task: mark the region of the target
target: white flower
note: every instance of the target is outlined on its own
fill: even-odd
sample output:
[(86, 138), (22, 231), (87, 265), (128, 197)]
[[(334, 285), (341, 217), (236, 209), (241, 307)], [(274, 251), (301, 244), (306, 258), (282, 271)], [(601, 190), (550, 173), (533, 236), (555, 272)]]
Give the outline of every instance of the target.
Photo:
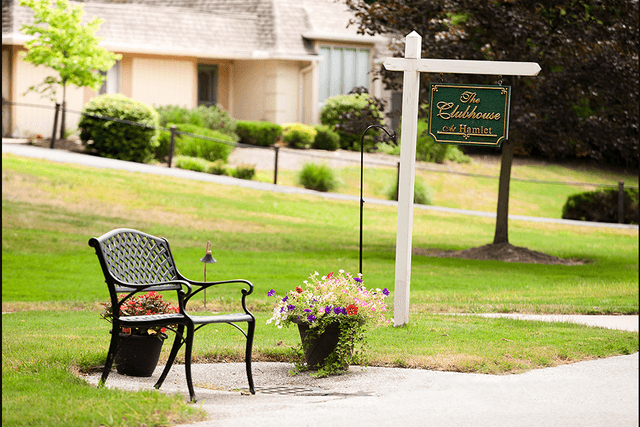
[(339, 271), (340, 274), (343, 274), (344, 272), (343, 268), (342, 270), (341, 268)]

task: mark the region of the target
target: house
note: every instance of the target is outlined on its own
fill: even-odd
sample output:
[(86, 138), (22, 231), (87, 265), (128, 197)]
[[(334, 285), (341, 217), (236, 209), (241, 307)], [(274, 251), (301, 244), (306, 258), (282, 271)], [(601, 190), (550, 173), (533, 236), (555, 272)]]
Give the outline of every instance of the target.
[[(113, 52), (122, 54), (122, 58), (107, 74), (107, 80), (99, 93), (120, 93), (153, 106), (176, 105), (191, 108), (200, 105), (218, 104), (236, 119), (270, 121), (280, 124), (291, 122), (319, 123), (319, 109), (328, 96), (346, 93), (356, 86), (366, 86), (374, 96), (390, 98), (379, 80), (374, 80), (372, 70), (380, 66), (386, 55), (387, 39), (357, 34), (356, 25), (348, 27), (352, 15), (341, 1), (331, 0), (85, 0), (84, 4), (85, 20), (96, 16), (105, 20), (97, 34), (104, 38), (100, 45)], [(36, 67), (20, 59), (27, 37), (20, 32), (21, 24), (32, 20), (31, 10), (19, 5), (19, 0), (2, 0), (2, 97), (14, 105), (3, 107), (3, 135), (21, 137), (41, 134), (48, 137), (53, 129), (53, 102), (34, 92), (25, 93), (30, 86), (41, 82), (54, 71), (43, 66)], [(97, 94), (89, 89), (70, 86), (67, 91), (67, 129), (75, 130), (82, 106)]]

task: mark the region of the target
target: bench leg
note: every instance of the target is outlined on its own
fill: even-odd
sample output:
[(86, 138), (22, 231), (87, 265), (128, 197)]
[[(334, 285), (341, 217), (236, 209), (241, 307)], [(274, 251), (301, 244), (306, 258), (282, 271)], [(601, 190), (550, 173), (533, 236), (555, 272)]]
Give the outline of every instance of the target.
[(114, 334), (112, 330), (110, 344), (101, 379), (98, 386), (103, 386), (106, 382), (114, 361), (118, 346), (119, 342), (119, 334)]
[(255, 319), (248, 323), (248, 328), (245, 359), (247, 376), (249, 385), (249, 389), (251, 394), (255, 394), (254, 382), (253, 381), (251, 364), (252, 354), (252, 348), (255, 329)]
[(168, 360), (162, 373), (158, 380), (154, 386), (157, 390), (160, 388), (169, 372), (174, 362), (178, 352), (184, 341), (183, 335), (184, 331), (184, 325), (179, 325), (177, 331), (175, 331), (175, 336), (171, 351)]
[(193, 339), (195, 331), (194, 325), (195, 324), (191, 323), (187, 325), (187, 331), (185, 353), (185, 371), (190, 398), (190, 402), (195, 403), (196, 399), (195, 393), (192, 382), (191, 364), (192, 348)]

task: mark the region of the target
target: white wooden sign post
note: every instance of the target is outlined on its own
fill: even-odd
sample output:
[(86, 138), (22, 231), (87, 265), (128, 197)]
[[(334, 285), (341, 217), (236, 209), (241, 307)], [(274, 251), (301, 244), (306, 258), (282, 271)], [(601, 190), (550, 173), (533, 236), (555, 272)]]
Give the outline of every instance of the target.
[(414, 31), (406, 37), (405, 58), (387, 58), (383, 63), (387, 70), (404, 72), (403, 83), (403, 94), (399, 184), (398, 195), (398, 218), (396, 252), (394, 307), (394, 326), (400, 326), (408, 323), (409, 319), (410, 285), (411, 269), (413, 214), (413, 200), (415, 177), (415, 162), (420, 83), (420, 72), (439, 73), (536, 76), (540, 71), (538, 63), (524, 62), (485, 61), (433, 59), (421, 59), (421, 36)]

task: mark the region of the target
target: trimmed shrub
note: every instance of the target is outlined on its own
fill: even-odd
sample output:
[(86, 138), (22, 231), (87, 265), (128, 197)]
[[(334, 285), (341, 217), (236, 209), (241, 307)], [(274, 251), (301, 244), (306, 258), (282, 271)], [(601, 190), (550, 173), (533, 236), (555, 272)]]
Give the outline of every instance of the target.
[[(358, 93), (346, 95), (338, 95), (327, 99), (320, 112), (320, 120), (322, 124), (328, 126), (332, 129), (336, 129), (340, 138), (340, 148), (359, 151), (361, 135), (368, 125), (375, 124), (384, 124), (383, 116), (380, 110), (379, 104), (366, 93)], [(376, 130), (371, 130), (367, 135), (365, 139), (365, 150), (369, 151), (374, 148), (375, 141), (375, 137), (380, 133)]]
[(90, 100), (82, 109), (83, 113), (113, 118), (138, 123), (142, 126), (103, 119), (83, 114), (78, 124), (80, 138), (89, 151), (100, 156), (135, 162), (144, 162), (150, 160), (153, 156), (154, 150), (158, 145), (158, 134), (159, 118), (158, 114), (151, 106), (124, 96), (120, 94), (114, 95), (101, 95)]
[[(578, 220), (599, 222), (618, 223), (618, 205), (619, 191), (616, 189), (605, 189), (607, 190), (585, 192), (572, 195), (568, 197), (567, 201), (563, 207), (562, 218)], [(639, 224), (639, 193), (637, 189), (625, 189), (623, 197), (624, 209), (623, 223), (628, 224)]]
[(206, 171), (208, 173), (218, 175), (230, 175), (229, 171), (226, 164), (223, 160), (217, 160), (215, 161), (210, 163), (209, 166)]
[(331, 168), (324, 164), (305, 163), (298, 175), (298, 180), (301, 185), (308, 189), (325, 192), (333, 190), (337, 187), (337, 181)]
[[(437, 144), (428, 133), (428, 123), (426, 119), (418, 119), (416, 146), (416, 160), (421, 161), (437, 163), (441, 164), (446, 160), (453, 161), (459, 163), (467, 163), (471, 161), (470, 157), (465, 155), (457, 146), (449, 144)], [(400, 151), (400, 141), (397, 147), (393, 147), (388, 144), (381, 143), (377, 146), (379, 150), (389, 154), (394, 154), (399, 155)]]
[(282, 126), (283, 130), (283, 140), (289, 147), (304, 149), (310, 148), (313, 143), (317, 133), (316, 129), (312, 126), (299, 123), (292, 123), (290, 124), (286, 124)]
[(236, 133), (238, 134), (241, 143), (246, 144), (260, 146), (270, 146), (275, 144), (282, 136), (283, 131), (282, 127), (274, 123), (262, 121), (237, 121)]
[(159, 123), (161, 127), (170, 127), (170, 124), (178, 124), (189, 123), (201, 126), (203, 125), (203, 120), (196, 120), (195, 122), (191, 122), (191, 113), (189, 109), (182, 107), (170, 105), (164, 106), (156, 107), (156, 109), (159, 114)]
[(256, 171), (255, 170), (255, 165), (248, 165), (242, 164), (237, 166), (235, 170), (233, 172), (233, 177), (241, 179), (252, 180), (255, 175)]
[[(432, 188), (428, 186), (417, 176), (415, 180), (414, 191), (414, 198), (413, 202), (417, 204), (427, 205), (431, 205), (433, 201), (433, 192)], [(388, 188), (386, 194), (388, 200), (398, 200), (398, 185), (397, 180)]]
[(160, 116), (160, 127), (169, 127), (171, 123), (176, 124), (189, 124), (218, 131), (233, 137), (237, 142), (237, 135), (235, 134), (236, 126), (236, 121), (230, 117), (226, 111), (217, 106), (208, 106), (201, 105), (194, 109), (188, 109), (177, 106), (168, 105), (156, 108)]
[[(232, 144), (227, 144), (194, 137), (192, 136), (178, 133), (175, 140), (174, 155), (182, 155), (194, 157), (199, 157), (211, 161), (222, 160), (226, 163), (230, 154), (234, 147)], [(190, 124), (177, 124), (177, 130), (190, 133), (196, 135), (200, 135), (231, 143), (235, 143), (233, 137), (211, 129), (200, 127)], [(159, 145), (155, 150), (155, 158), (164, 162), (169, 151), (170, 145), (171, 132), (167, 131), (162, 131), (159, 140)], [(169, 127), (174, 124), (168, 123)]]
[(312, 148), (333, 151), (337, 150), (340, 146), (340, 138), (338, 134), (332, 130), (327, 126), (323, 125), (315, 126), (316, 133), (312, 147)]
[(195, 117), (200, 117), (203, 122), (203, 126), (213, 130), (216, 130), (232, 137), (237, 141), (236, 129), (237, 125), (235, 120), (230, 116), (228, 112), (217, 106), (207, 106), (201, 105), (192, 111), (192, 115)]
[(177, 156), (175, 159), (175, 165), (177, 168), (195, 171), (200, 172), (206, 172), (209, 166), (210, 162), (204, 159), (196, 157), (184, 156)]

